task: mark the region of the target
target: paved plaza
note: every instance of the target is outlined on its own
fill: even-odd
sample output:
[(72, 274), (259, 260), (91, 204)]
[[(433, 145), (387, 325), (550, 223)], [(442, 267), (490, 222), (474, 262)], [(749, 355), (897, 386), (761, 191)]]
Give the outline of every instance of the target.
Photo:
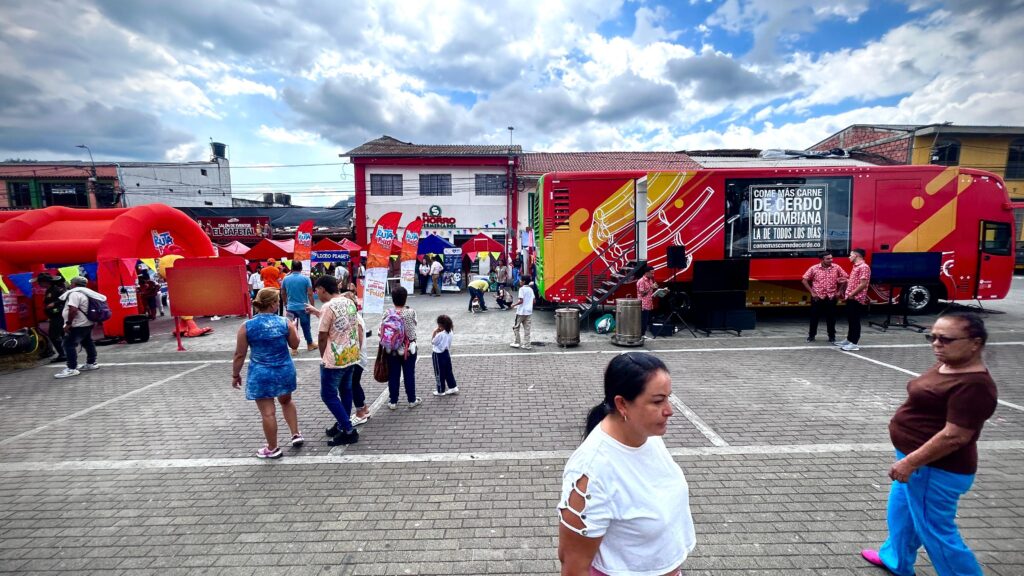
[[(429, 358), (417, 363), (417, 388), (425, 404), (410, 411), (403, 397), (397, 411), (387, 410), (385, 386), (363, 377), (373, 415), (354, 446), (329, 448), (322, 431), (332, 423), (319, 398), (318, 359), (305, 351), (297, 359), (299, 420), (308, 442), (276, 461), (259, 461), (252, 455), (263, 443), (256, 406), (230, 385), (231, 357), (239, 318), (200, 321), (217, 329), (210, 337), (184, 341), (188, 351), (177, 353), (166, 318), (155, 322), (150, 343), (100, 348), (101, 370), (57, 381), (53, 364), (0, 374), (0, 573), (35, 574), (395, 574), (558, 574), (556, 506), (564, 461), (579, 443), (585, 410), (600, 401), (602, 370), (617, 349), (604, 334), (584, 333), (581, 346), (564, 350), (555, 346), (553, 313), (537, 312), (531, 352), (510, 349), (512, 312), (467, 313), (464, 294), (410, 299), (426, 335), (442, 311), (455, 319), (453, 361), (461, 395), (435, 398)], [(906, 380), (929, 367), (933, 358), (921, 335), (910, 330), (865, 330), (860, 353), (844, 353), (824, 343), (805, 344), (805, 315), (794, 311), (761, 313), (757, 329), (738, 337), (721, 333), (694, 339), (687, 332), (651, 341), (642, 349), (662, 357), (672, 371), (675, 413), (665, 440), (689, 480), (698, 545), (684, 567), (686, 576), (719, 574), (883, 574), (858, 558), (861, 547), (878, 545), (885, 536), (886, 475), (893, 456), (886, 423), (905, 396)], [(985, 304), (991, 337), (986, 358), (998, 384), (1001, 403), (982, 433), (980, 469), (974, 487), (960, 503), (959, 525), (989, 575), (1024, 575), (1024, 279), (1017, 277), (1009, 300)], [(918, 575), (935, 574), (922, 552)]]

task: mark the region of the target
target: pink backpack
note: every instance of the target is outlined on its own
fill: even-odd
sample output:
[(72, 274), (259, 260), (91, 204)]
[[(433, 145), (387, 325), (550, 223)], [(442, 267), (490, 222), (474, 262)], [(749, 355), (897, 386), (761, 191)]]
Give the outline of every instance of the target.
[(405, 345), (406, 341), (405, 324), (403, 318), (396, 310), (392, 309), (385, 314), (379, 331), (380, 343), (386, 353), (396, 354), (399, 348)]

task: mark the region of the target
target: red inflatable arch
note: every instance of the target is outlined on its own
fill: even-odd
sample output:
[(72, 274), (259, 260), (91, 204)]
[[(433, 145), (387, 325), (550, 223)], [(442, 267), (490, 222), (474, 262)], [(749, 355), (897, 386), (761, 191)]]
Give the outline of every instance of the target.
[(215, 255), (214, 247), (199, 225), (183, 212), (163, 204), (150, 204), (126, 209), (82, 209), (54, 207), (23, 212), (0, 222), (0, 275), (40, 270), (43, 264), (69, 265), (98, 262), (98, 291), (106, 295), (113, 314), (111, 319), (104, 323), (104, 333), (109, 336), (123, 336), (123, 317), (139, 313), (137, 306), (122, 304), (122, 286), (134, 287), (137, 282), (134, 265), (137, 258), (156, 258), (160, 256), (156, 244), (171, 241), (185, 257), (211, 257)]

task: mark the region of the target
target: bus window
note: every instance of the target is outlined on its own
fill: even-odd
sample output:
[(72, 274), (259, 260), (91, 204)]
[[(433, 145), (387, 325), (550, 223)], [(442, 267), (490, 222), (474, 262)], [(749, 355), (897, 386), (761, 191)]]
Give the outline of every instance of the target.
[(990, 255), (1009, 256), (1011, 253), (1011, 228), (1008, 223), (982, 222), (982, 227), (981, 248), (982, 252)]
[(726, 199), (725, 253), (729, 258), (795, 258), (814, 257), (824, 250), (841, 254), (850, 250), (850, 224), (852, 179), (848, 177), (809, 177), (805, 178), (782, 178), (730, 179), (725, 181)]

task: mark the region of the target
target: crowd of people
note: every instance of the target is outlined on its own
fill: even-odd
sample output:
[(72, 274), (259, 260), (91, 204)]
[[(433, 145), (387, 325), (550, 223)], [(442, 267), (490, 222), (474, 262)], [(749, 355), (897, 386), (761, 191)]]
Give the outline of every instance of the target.
[[(655, 355), (630, 351), (612, 358), (604, 372), (603, 398), (585, 416), (583, 441), (566, 462), (558, 504), (558, 558), (566, 575), (650, 574), (677, 575), (699, 540), (689, 505), (689, 487), (683, 471), (671, 456), (663, 442), (672, 413), (673, 380), (667, 365)], [(862, 549), (861, 558), (898, 576), (911, 576), (922, 545), (938, 574), (982, 575), (980, 564), (959, 533), (956, 520), (959, 499), (971, 489), (979, 463), (977, 444), (982, 428), (996, 410), (998, 390), (982, 356), (989, 336), (982, 319), (970, 311), (941, 314), (925, 335), (936, 361), (928, 371), (908, 381), (906, 398), (888, 424), (895, 457), (886, 474), (892, 480), (887, 505), (887, 537), (878, 548)], [(286, 275), (272, 259), (250, 278), (255, 315), (238, 328), (231, 383), (257, 405), (266, 442), (255, 454), (263, 459), (281, 458), (277, 413), (279, 405), (294, 448), (305, 444), (293, 395), (298, 385), (293, 357), (303, 341), (320, 356), (320, 397), (332, 422), (325, 432), (329, 447), (358, 443), (358, 428), (371, 418), (361, 380), (369, 365), (366, 324), (354, 289), (361, 276), (322, 268), (312, 281), (296, 261)], [(871, 273), (861, 249), (850, 252), (851, 271), (847, 274), (827, 252), (802, 277), (812, 303), (807, 342), (814, 342), (821, 317), (825, 318), (828, 340), (847, 351), (856, 350)], [(36, 282), (45, 289), (44, 308), (65, 369), (55, 376), (65, 378), (98, 368), (91, 310), (106, 297), (88, 288), (86, 277), (73, 277), (66, 288), (61, 278), (40, 272)], [(381, 339), (376, 354), (387, 377), (388, 409), (397, 411), (403, 390), (408, 410), (423, 404), (416, 387), (419, 319), (402, 286), (391, 290), (391, 306), (386, 309), (376, 330)], [(529, 350), (531, 320), (535, 295), (530, 276), (512, 274), (504, 263), (498, 263), (495, 286), (480, 278), (469, 283), (469, 309), (487, 310), (485, 295), (493, 292), (500, 307), (515, 306), (512, 347)], [(442, 313), (429, 336), (436, 397), (460, 394), (451, 355), (454, 321)], [(648, 272), (637, 283), (647, 325), (657, 284)], [(160, 309), (150, 279), (140, 276), (140, 296), (151, 315)], [(837, 343), (835, 318), (838, 301), (845, 300), (849, 325), (846, 340)], [(433, 262), (420, 264), (421, 287), (439, 293)], [(312, 335), (311, 316), (319, 317), (315, 344)], [(78, 346), (86, 350), (85, 364), (78, 366)]]

